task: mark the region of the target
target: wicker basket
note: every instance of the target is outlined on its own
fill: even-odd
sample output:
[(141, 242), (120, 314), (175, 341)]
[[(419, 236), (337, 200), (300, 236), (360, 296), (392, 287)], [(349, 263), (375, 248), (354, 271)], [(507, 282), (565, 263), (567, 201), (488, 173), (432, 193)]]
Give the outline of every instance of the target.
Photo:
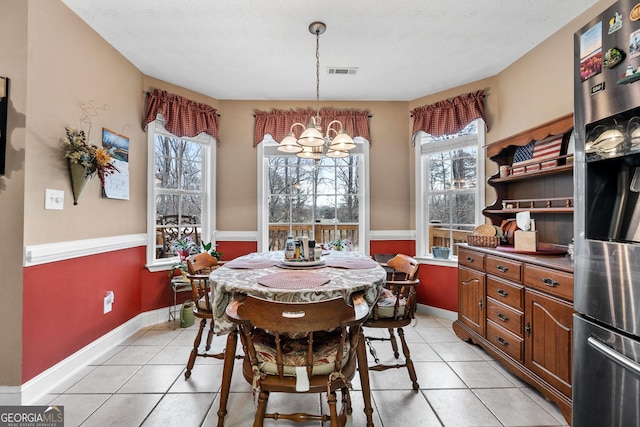
[(467, 243), (472, 246), (489, 247), (494, 248), (498, 246), (500, 242), (500, 238), (496, 236), (469, 235), (467, 237)]

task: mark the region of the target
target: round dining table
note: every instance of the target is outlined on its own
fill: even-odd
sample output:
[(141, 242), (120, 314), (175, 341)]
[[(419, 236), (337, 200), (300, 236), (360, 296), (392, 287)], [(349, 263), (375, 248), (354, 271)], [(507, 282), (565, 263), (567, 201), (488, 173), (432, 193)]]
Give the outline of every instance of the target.
[[(225, 350), (220, 405), (218, 412), (218, 426), (223, 427), (237, 344), (237, 332), (235, 326), (226, 316), (226, 308), (237, 295), (250, 295), (270, 300), (290, 302), (309, 302), (344, 297), (349, 303), (355, 294), (364, 299), (371, 310), (385, 285), (386, 270), (368, 256), (357, 252), (325, 252), (320, 260), (305, 262), (285, 260), (283, 251), (273, 251), (248, 254), (227, 262), (220, 267), (212, 271), (209, 278), (212, 295), (212, 304), (214, 312), (214, 331), (218, 334), (228, 334)], [(369, 379), (364, 335), (360, 328), (357, 352), (358, 366), (368, 427), (373, 426)]]

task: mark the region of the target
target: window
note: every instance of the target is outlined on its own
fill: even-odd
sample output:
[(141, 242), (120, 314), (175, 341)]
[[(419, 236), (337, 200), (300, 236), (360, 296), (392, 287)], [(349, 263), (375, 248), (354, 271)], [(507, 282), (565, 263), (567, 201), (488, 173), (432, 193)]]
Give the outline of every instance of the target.
[(356, 148), (350, 151), (351, 156), (341, 159), (323, 158), (317, 162), (277, 151), (277, 143), (268, 134), (259, 146), (259, 197), (260, 222), (259, 227), (259, 250), (283, 250), (287, 235), (308, 236), (320, 243), (325, 244), (333, 240), (344, 239), (351, 243), (351, 249), (363, 252), (368, 251), (368, 195), (366, 169), (366, 155), (368, 151), (368, 141), (361, 138), (355, 138)]
[(442, 246), (451, 248), (454, 255), (458, 253), (455, 243), (466, 242), (466, 235), (471, 232), (476, 225), (483, 222), (481, 211), (484, 199), (484, 156), (483, 152), (485, 128), (482, 119), (476, 119), (456, 135), (446, 135), (436, 138), (423, 132), (417, 132), (415, 136), (416, 146), (417, 195), (416, 199), (416, 230), (417, 234), (416, 249), (418, 256), (428, 256), (432, 246)]
[(148, 225), (149, 235), (147, 255), (147, 263), (151, 265), (174, 262), (177, 255), (171, 245), (175, 239), (189, 237), (198, 245), (211, 241), (210, 231), (215, 223), (213, 217), (215, 210), (211, 204), (215, 199), (214, 192), (215, 139), (203, 133), (196, 137), (176, 137), (163, 128), (162, 120), (158, 119), (148, 125), (149, 164), (148, 213)]

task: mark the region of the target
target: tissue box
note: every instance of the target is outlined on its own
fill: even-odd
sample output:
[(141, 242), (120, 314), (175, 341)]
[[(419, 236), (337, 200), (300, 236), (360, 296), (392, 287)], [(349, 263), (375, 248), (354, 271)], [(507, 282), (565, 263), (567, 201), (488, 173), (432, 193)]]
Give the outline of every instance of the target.
[(514, 247), (516, 251), (535, 252), (537, 251), (538, 242), (538, 238), (537, 231), (527, 231), (517, 230), (514, 234)]

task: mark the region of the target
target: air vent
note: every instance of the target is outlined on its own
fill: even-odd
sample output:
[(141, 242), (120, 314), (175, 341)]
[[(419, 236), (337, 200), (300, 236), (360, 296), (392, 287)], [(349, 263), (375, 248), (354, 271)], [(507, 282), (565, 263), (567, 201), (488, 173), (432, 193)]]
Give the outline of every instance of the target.
[(354, 75), (357, 73), (358, 67), (329, 67), (328, 70), (328, 74), (343, 75)]

